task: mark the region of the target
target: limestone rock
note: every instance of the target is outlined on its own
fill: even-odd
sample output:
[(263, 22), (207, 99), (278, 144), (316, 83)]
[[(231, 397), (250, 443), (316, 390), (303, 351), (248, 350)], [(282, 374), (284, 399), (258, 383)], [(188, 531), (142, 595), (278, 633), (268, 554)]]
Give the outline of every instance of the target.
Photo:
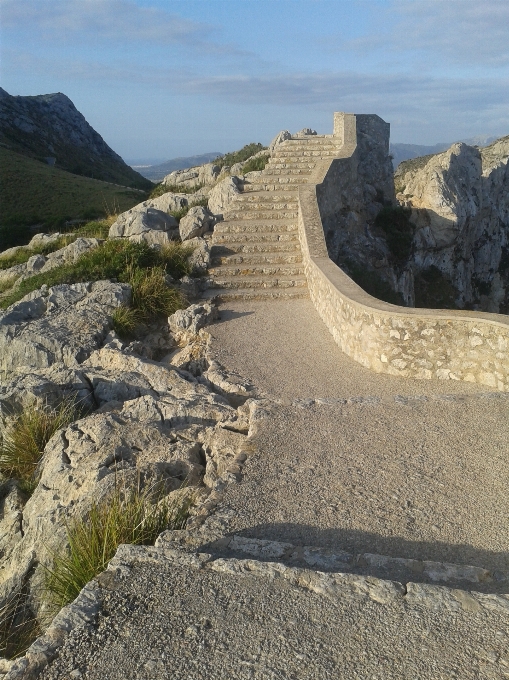
[(111, 227), (109, 233), (109, 238), (128, 238), (133, 241), (138, 242), (143, 241), (151, 245), (156, 244), (163, 245), (170, 240), (170, 234), (177, 230), (178, 224), (174, 217), (161, 210), (150, 207), (148, 208), (137, 206), (119, 215), (118, 219)]
[(298, 138), (300, 137), (313, 136), (318, 135), (316, 131), (310, 128), (304, 128), (297, 133), (293, 136)]
[(46, 263), (46, 258), (42, 255), (38, 254), (29, 258), (26, 264), (26, 271), (30, 273), (36, 273), (43, 268)]
[(210, 324), (220, 316), (216, 307), (210, 303), (205, 302), (203, 303), (194, 304), (183, 310), (179, 310), (169, 317), (168, 321), (170, 330), (178, 340), (189, 334), (196, 335), (199, 330)]
[(193, 168), (174, 171), (163, 178), (162, 183), (171, 186), (177, 186), (181, 185), (188, 188), (198, 187), (203, 185), (208, 186), (212, 185), (216, 182), (221, 170), (220, 167), (211, 162), (206, 164)]
[(215, 186), (210, 192), (209, 196), (208, 205), (209, 209), (218, 219), (222, 219), (223, 214), (224, 214), (229, 206), (240, 192), (240, 188), (241, 180), (236, 176), (232, 176), (226, 178)]
[(168, 213), (181, 210), (187, 207), (189, 202), (189, 196), (185, 194), (168, 192), (156, 198), (150, 199), (140, 204), (140, 207), (149, 208), (153, 208)]
[(130, 302), (130, 287), (126, 284), (99, 281), (94, 283), (64, 284), (35, 291), (16, 303), (0, 314), (0, 371), (10, 373), (21, 366), (36, 368), (46, 368), (57, 362), (70, 366), (76, 366), (86, 359), (93, 350), (100, 346), (109, 329), (111, 313), (116, 307)]
[[(29, 243), (27, 247), (32, 249), (38, 247), (45, 245), (49, 245), (59, 240), (64, 234), (58, 233), (48, 234), (41, 233), (35, 234)], [(67, 236), (71, 236), (68, 233)]]
[(58, 363), (47, 368), (41, 369), (32, 369), (25, 367), (17, 367), (10, 375), (8, 381), (0, 385), (0, 412), (7, 413), (24, 406), (28, 403), (34, 403), (56, 406), (66, 398), (73, 398), (78, 405), (85, 409), (94, 409), (95, 405), (90, 384), (82, 371), (72, 368), (67, 368)]
[(395, 177), (400, 203), (412, 209), (412, 220), (417, 227), (414, 238), (414, 254), (409, 266), (414, 278), (422, 271), (434, 266), (457, 290), (456, 304), (488, 312), (509, 313), (509, 235), (507, 228), (509, 221), (509, 137), (505, 137), (482, 149), (461, 143), (454, 144), (445, 152), (399, 164)]
[(96, 238), (86, 238), (80, 237), (67, 246), (51, 253), (45, 258), (45, 262), (41, 269), (42, 272), (48, 271), (64, 264), (76, 262), (82, 254), (98, 246), (102, 241)]
[(205, 239), (196, 237), (185, 242), (194, 248), (193, 252), (190, 255), (187, 260), (192, 269), (192, 273), (195, 275), (202, 275), (206, 273), (210, 265), (211, 259), (211, 251), (209, 245)]
[(283, 142), (292, 138), (291, 133), (287, 130), (283, 130), (273, 139), (269, 146), (269, 151), (272, 152), (277, 146)]
[(212, 215), (207, 209), (201, 206), (197, 206), (189, 209), (188, 213), (180, 220), (179, 229), (180, 237), (183, 242), (203, 235), (209, 230), (212, 222)]

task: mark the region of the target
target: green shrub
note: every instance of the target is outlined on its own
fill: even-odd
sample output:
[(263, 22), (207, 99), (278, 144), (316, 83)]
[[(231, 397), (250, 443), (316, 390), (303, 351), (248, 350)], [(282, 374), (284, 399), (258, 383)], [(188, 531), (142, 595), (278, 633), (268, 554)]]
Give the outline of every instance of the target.
[(268, 162), (269, 158), (269, 154), (265, 154), (256, 158), (251, 159), (244, 165), (242, 169), (242, 173), (245, 174), (252, 171), (259, 171), (263, 170), (266, 166)]
[(18, 277), (14, 276), (0, 282), (0, 295), (11, 289)]
[(411, 209), (398, 206), (397, 207), (385, 206), (379, 213), (375, 220), (375, 226), (381, 229), (384, 233), (388, 247), (395, 259), (400, 263), (405, 262), (410, 256), (414, 233), (415, 229), (415, 225), (410, 221)]
[(428, 268), (421, 271), (415, 274), (414, 279), (415, 306), (420, 308), (457, 309), (458, 307), (455, 301), (460, 293), (452, 283), (436, 266), (433, 265)]
[(393, 304), (403, 306), (404, 302), (403, 298), (400, 293), (393, 290), (389, 283), (384, 280), (377, 272), (371, 271), (347, 258), (344, 262), (339, 264), (352, 279), (367, 293), (380, 300)]
[(98, 247), (86, 252), (75, 262), (62, 265), (47, 272), (37, 274), (23, 281), (17, 289), (0, 301), (0, 307), (5, 308), (45, 284), (50, 287), (55, 285), (67, 283), (67, 284), (108, 279), (120, 279), (127, 276), (127, 267), (150, 267), (158, 264), (158, 254), (145, 243), (133, 243), (121, 239), (108, 241)]
[(257, 153), (266, 149), (261, 143), (250, 143), (239, 150), (234, 152), (231, 152), (214, 160), (213, 163), (221, 168), (226, 166), (230, 167), (234, 164), (249, 160), (248, 159)]
[(181, 529), (185, 527), (192, 500), (191, 496), (174, 502), (163, 498), (153, 503), (149, 493), (136, 490), (130, 492), (117, 488), (111, 497), (100, 503), (93, 503), (88, 517), (74, 519), (67, 525), (67, 538), (69, 547), (65, 554), (53, 554), (53, 565), (46, 570), (45, 588), (46, 598), (51, 605), (59, 608), (74, 600), (86, 584), (106, 568), (120, 544), (151, 545), (164, 529)]
[(17, 479), (21, 489), (28, 493), (32, 493), (38, 483), (39, 471), (39, 465), (45, 446), (57, 431), (75, 421), (80, 416), (80, 411), (73, 399), (64, 399), (58, 407), (28, 405), (18, 414), (7, 420), (2, 429), (1, 434), (2, 438), (0, 450), (0, 471), (8, 477)]
[(188, 261), (189, 257), (193, 251), (193, 247), (176, 241), (173, 241), (163, 246), (159, 254), (161, 259), (161, 263), (165, 268), (168, 273), (170, 273), (173, 278), (178, 279), (190, 274), (192, 269)]

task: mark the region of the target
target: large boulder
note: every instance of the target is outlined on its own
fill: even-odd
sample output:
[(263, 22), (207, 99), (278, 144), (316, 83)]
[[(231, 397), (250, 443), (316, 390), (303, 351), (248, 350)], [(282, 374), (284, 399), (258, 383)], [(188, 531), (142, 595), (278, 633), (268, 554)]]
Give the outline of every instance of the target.
[(212, 163), (208, 163), (197, 167), (174, 171), (163, 178), (162, 183), (168, 186), (180, 186), (190, 188), (213, 185), (216, 181), (221, 171), (220, 167)]
[(191, 273), (198, 276), (204, 275), (210, 266), (211, 258), (211, 251), (209, 245), (205, 239), (197, 237), (187, 241), (186, 243), (193, 247), (193, 251), (190, 255), (187, 260), (191, 267)]
[(187, 208), (189, 202), (188, 200), (189, 196), (182, 193), (167, 192), (156, 198), (150, 199), (136, 207), (153, 208), (168, 213), (178, 211)]
[(111, 227), (109, 233), (109, 238), (127, 238), (132, 241), (139, 242), (143, 241), (151, 245), (156, 244), (162, 245), (168, 242), (175, 234), (178, 224), (174, 217), (161, 210), (150, 207), (147, 208), (139, 205), (119, 215), (116, 221)]
[(239, 177), (235, 176), (231, 176), (218, 183), (209, 193), (208, 206), (210, 211), (217, 219), (221, 219), (229, 206), (240, 192), (240, 187), (241, 181)]
[(181, 340), (183, 336), (196, 335), (200, 329), (211, 323), (219, 317), (217, 307), (209, 303), (205, 302), (203, 303), (194, 304), (183, 310), (178, 310), (172, 315), (168, 319), (169, 326), (170, 330), (177, 340)]
[(189, 209), (188, 213), (180, 220), (179, 231), (181, 240), (184, 241), (201, 236), (208, 231), (213, 221), (213, 216), (207, 209), (201, 206), (196, 206)]
[(30, 294), (0, 314), (0, 374), (8, 375), (20, 367), (46, 368), (57, 362), (69, 367), (74, 367), (83, 362), (93, 350), (101, 345), (111, 325), (111, 313), (119, 306), (130, 302), (131, 290), (129, 285), (107, 281), (93, 283), (63, 284), (50, 288), (44, 287)]

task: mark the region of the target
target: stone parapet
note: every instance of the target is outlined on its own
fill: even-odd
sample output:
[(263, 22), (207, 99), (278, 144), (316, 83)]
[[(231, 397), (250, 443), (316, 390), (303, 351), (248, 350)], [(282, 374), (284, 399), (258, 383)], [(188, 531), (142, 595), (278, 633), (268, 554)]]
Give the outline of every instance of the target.
[(359, 190), (358, 168), (365, 160), (362, 156), (364, 149), (362, 136), (381, 133), (379, 143), (382, 151), (388, 144), (388, 126), (377, 116), (336, 114), (334, 118), (334, 135), (342, 144), (336, 157), (322, 160), (315, 168), (308, 184), (299, 187), (299, 210), (298, 227), (310, 296), (318, 312), (339, 346), (347, 355), (369, 369), (402, 377), (451, 379), (484, 384), (502, 391), (509, 391), (509, 319), (503, 315), (476, 312), (406, 308), (383, 302), (369, 295), (329, 259), (324, 235), (323, 222), (329, 212), (339, 209), (342, 193)]

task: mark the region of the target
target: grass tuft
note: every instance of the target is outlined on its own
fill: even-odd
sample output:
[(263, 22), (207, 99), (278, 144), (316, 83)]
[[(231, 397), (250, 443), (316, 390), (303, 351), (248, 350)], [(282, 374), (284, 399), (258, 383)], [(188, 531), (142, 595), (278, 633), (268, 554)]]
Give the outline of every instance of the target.
[(221, 168), (226, 166), (230, 167), (235, 164), (245, 161), (257, 153), (268, 148), (259, 143), (251, 143), (246, 145), (241, 149), (237, 151), (228, 153), (214, 160), (213, 163)]
[(129, 274), (128, 281), (132, 288), (132, 306), (138, 313), (143, 321), (148, 320), (162, 316), (169, 316), (182, 307), (183, 302), (181, 294), (175, 289), (166, 285), (165, 270), (161, 267), (156, 267), (149, 269), (133, 269)]
[(67, 526), (67, 537), (69, 548), (64, 554), (53, 554), (53, 565), (46, 570), (45, 588), (46, 598), (51, 606), (62, 607), (74, 600), (87, 583), (105, 569), (120, 544), (151, 545), (164, 529), (184, 529), (192, 502), (192, 497), (177, 500), (161, 499), (153, 503), (148, 492), (137, 489), (127, 492), (117, 487), (111, 497), (100, 503), (93, 503), (88, 518), (74, 518)]
[(141, 323), (142, 319), (139, 311), (131, 307), (124, 305), (122, 305), (113, 311), (111, 319), (113, 328), (120, 337), (124, 339), (130, 339), (134, 336), (134, 332), (137, 326)]
[(29, 589), (24, 585), (20, 591), (11, 594), (0, 608), (0, 657), (14, 659), (25, 653), (28, 648), (41, 632), (39, 624), (28, 604)]
[(73, 397), (63, 400), (59, 406), (53, 408), (46, 405), (38, 407), (35, 403), (28, 405), (19, 413), (7, 419), (2, 428), (1, 434), (0, 457), (0, 471), (8, 477), (17, 479), (20, 487), (25, 493), (31, 494), (37, 485), (39, 476), (39, 464), (46, 445), (57, 431), (75, 421), (80, 415), (80, 411)]

